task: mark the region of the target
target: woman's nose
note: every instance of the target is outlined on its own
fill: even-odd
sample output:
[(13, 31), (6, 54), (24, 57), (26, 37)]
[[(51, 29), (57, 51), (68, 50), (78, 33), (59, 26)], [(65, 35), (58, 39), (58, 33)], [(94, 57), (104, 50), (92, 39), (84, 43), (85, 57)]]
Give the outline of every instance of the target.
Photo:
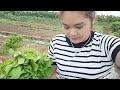
[(77, 31), (75, 29), (71, 29), (70, 31), (70, 35), (73, 36), (77, 35)]

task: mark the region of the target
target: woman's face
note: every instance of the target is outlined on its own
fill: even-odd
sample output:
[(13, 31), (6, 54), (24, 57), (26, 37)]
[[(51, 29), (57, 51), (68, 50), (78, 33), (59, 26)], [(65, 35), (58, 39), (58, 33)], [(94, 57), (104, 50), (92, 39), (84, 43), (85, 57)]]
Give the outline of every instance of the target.
[(72, 11), (74, 12), (70, 11), (66, 11), (62, 14), (61, 19), (62, 29), (64, 33), (71, 41), (72, 42), (76, 44), (82, 42), (83, 42), (88, 39), (89, 36), (91, 31), (91, 23), (90, 18), (87, 18), (83, 12), (78, 12)]

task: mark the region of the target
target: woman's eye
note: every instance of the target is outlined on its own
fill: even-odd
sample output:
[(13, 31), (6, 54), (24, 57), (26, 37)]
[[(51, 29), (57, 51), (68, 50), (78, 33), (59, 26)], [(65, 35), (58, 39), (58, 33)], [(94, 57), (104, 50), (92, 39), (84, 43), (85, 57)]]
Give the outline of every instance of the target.
[(77, 27), (75, 28), (80, 29), (84, 27), (82, 26), (81, 27)]
[(69, 27), (64, 27), (65, 29), (69, 29)]

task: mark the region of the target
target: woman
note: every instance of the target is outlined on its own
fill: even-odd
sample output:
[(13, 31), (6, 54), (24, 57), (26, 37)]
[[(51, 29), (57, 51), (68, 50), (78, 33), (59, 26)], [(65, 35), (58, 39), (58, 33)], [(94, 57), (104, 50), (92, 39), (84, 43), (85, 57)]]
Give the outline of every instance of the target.
[(60, 11), (59, 16), (60, 22), (61, 20), (62, 29), (64, 34), (60, 34), (53, 37), (50, 43), (50, 45), (48, 49), (48, 57), (50, 57), (51, 58), (53, 62), (52, 73), (51, 77), (53, 78), (53, 76), (54, 76), (59, 79), (104, 79), (109, 78), (111, 71), (112, 68), (114, 63), (119, 67), (120, 67), (120, 39), (116, 37), (107, 35), (104, 35), (93, 31), (92, 29), (94, 20), (95, 20), (95, 11)]

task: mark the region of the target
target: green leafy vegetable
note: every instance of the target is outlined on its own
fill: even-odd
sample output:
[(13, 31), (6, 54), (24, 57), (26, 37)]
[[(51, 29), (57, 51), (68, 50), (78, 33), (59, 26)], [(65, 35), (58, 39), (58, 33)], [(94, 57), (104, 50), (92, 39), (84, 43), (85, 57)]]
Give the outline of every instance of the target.
[(51, 73), (51, 67), (52, 61), (48, 58), (46, 54), (42, 54), (37, 52), (33, 49), (31, 48), (27, 48), (27, 49), (22, 51), (16, 52), (14, 54), (12, 59), (10, 60), (6, 60), (2, 63), (4, 64), (0, 64), (0, 79), (44, 79), (49, 77)]

